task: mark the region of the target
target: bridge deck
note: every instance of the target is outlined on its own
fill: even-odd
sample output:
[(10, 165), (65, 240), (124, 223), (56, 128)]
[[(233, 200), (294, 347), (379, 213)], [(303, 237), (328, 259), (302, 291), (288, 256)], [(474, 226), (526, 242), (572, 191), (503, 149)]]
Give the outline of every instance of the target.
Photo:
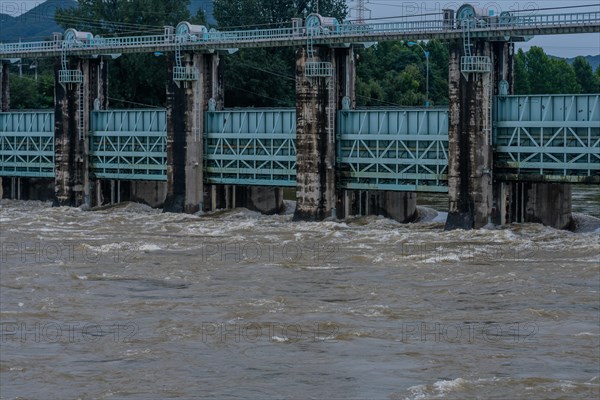
[[(47, 41), (10, 43), (0, 44), (0, 58), (9, 59), (18, 58), (55, 57), (66, 53), (73, 56), (89, 56), (132, 53), (172, 52), (178, 47), (184, 50), (211, 51), (218, 49), (261, 47), (304, 46), (309, 38), (317, 45), (346, 45), (354, 43), (377, 42), (395, 40), (415, 40), (438, 39), (447, 41), (460, 39), (463, 35), (462, 30), (448, 21), (436, 19), (432, 20), (368, 24), (343, 24), (332, 30), (308, 31), (304, 28), (258, 29), (252, 30), (207, 32), (200, 37), (186, 38), (183, 43), (173, 35), (165, 35), (95, 38), (85, 42)], [(470, 31), (472, 37), (495, 41), (519, 41), (530, 36), (600, 32), (600, 12), (585, 12), (560, 14), (511, 16), (508, 20), (493, 19), (484, 26), (476, 27)]]

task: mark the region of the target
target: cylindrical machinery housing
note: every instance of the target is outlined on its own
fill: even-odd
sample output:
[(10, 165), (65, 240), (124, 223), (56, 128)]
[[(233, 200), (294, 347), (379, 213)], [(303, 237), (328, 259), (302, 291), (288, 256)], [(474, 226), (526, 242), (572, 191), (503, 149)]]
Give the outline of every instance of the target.
[(457, 10), (456, 17), (458, 27), (462, 27), (461, 22), (465, 20), (475, 20), (480, 24), (484, 21), (488, 20), (490, 16), (490, 9), (476, 7), (470, 4), (464, 4)]
[(514, 18), (510, 12), (508, 11), (504, 11), (500, 13), (499, 20), (500, 25), (509, 25), (513, 23), (514, 22)]
[(63, 35), (63, 40), (68, 41), (87, 42), (91, 41), (94, 37), (92, 33), (89, 32), (79, 31), (71, 28), (66, 30), (64, 36)]
[(306, 28), (308, 29), (320, 27), (323, 31), (328, 32), (340, 32), (340, 26), (339, 22), (336, 18), (330, 17), (325, 17), (318, 14), (314, 13), (309, 15), (306, 19)]
[(176, 36), (183, 37), (194, 37), (198, 40), (202, 40), (206, 38), (208, 30), (204, 25), (194, 25), (184, 21), (179, 23), (176, 28)]

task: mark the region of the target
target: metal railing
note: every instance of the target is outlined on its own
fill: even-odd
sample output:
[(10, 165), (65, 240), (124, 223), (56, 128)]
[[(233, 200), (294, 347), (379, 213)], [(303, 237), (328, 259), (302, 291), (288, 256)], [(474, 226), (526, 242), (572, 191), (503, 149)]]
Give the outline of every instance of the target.
[[(460, 35), (461, 31), (454, 20), (450, 22), (441, 19), (414, 21), (368, 24), (340, 24), (334, 30), (320, 31), (312, 37), (320, 44), (336, 39), (338, 41), (343, 38), (354, 41), (388, 40), (397, 40), (393, 35), (429, 33), (434, 37), (438, 34), (442, 34), (454, 32)], [(600, 12), (575, 13), (501, 17), (487, 17), (472, 28), (471, 32), (476, 37), (493, 36), (495, 32), (505, 34), (509, 31), (517, 31), (528, 28), (555, 28), (588, 27), (594, 32), (600, 31)], [(275, 42), (285, 41), (288, 45), (295, 45), (297, 41), (306, 40), (309, 34), (305, 28), (278, 28), (276, 29), (263, 29), (208, 32), (198, 37), (191, 38), (183, 45), (189, 47), (209, 48), (232, 47), (236, 44), (251, 43), (256, 47), (270, 47)], [(173, 51), (176, 44), (175, 35), (152, 35), (147, 36), (113, 37), (102, 38), (98, 37), (83, 41), (69, 42), (69, 53), (76, 53), (82, 50), (94, 50), (106, 54), (132, 49), (138, 50), (147, 48), (149, 52), (159, 50), (166, 51)], [(7, 43), (0, 44), (0, 57), (10, 58), (13, 54), (34, 53), (42, 55), (46, 52), (58, 51), (62, 48), (63, 40), (56, 41)], [(548, 34), (562, 33), (553, 31)], [(536, 34), (545, 34), (539, 30)], [(570, 33), (567, 28), (564, 33)]]

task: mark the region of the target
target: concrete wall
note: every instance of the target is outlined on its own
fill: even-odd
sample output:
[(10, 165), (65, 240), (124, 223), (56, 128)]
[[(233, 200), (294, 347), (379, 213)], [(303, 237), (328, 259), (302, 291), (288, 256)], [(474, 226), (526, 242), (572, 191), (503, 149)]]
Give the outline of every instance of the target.
[[(80, 84), (70, 83), (60, 84), (58, 78), (61, 67), (61, 60), (56, 58), (55, 63), (55, 205), (77, 207), (83, 204), (92, 205), (92, 186), (89, 173), (89, 153), (90, 111), (93, 110), (95, 99), (99, 100), (100, 110), (107, 107), (108, 74), (107, 65), (102, 59), (74, 59), (70, 61), (70, 68), (82, 70), (83, 76), (83, 114), (80, 113)], [(83, 123), (83, 132), (80, 132), (80, 118), (84, 118)]]
[(408, 223), (413, 221), (418, 217), (417, 206), (417, 194), (413, 192), (370, 191), (345, 190), (339, 195), (343, 200), (343, 207), (338, 209), (338, 217), (342, 219), (357, 216), (376, 215), (390, 218), (402, 223)]
[(131, 181), (131, 200), (137, 202), (143, 203), (155, 208), (162, 208), (166, 199), (167, 187), (166, 182), (144, 181)]
[[(450, 49), (449, 82), (449, 171), (448, 175), (449, 187), (449, 214), (445, 229), (478, 229), (489, 223), (492, 206), (492, 150), (489, 136), (484, 132), (485, 122), (487, 118), (486, 102), (492, 100), (485, 95), (489, 82), (489, 74), (471, 74), (464, 76), (461, 72), (460, 61), (463, 54), (462, 44), (454, 44)], [(490, 42), (475, 41), (476, 54), (483, 56), (491, 56)]]
[(0, 61), (0, 112), (5, 112), (9, 111), (10, 107), (10, 96), (9, 73), (9, 68), (10, 64), (1, 60)]
[(283, 196), (283, 189), (276, 187), (266, 187), (249, 186), (245, 187), (239, 187), (235, 188), (235, 199), (234, 204), (238, 207), (242, 207), (268, 215), (280, 213), (284, 209)]
[(558, 229), (569, 229), (573, 226), (572, 209), (572, 190), (570, 184), (539, 183), (525, 182), (502, 182), (500, 186), (498, 217), (501, 224), (520, 223), (538, 223)]
[(536, 222), (541, 224), (559, 229), (566, 229), (571, 227), (573, 223), (572, 212), (572, 192), (570, 184), (534, 183), (530, 183), (528, 188), (526, 208), (526, 222)]
[[(336, 140), (328, 135), (328, 110), (331, 94), (333, 98), (333, 114), (341, 108), (341, 98), (346, 97), (350, 98), (352, 109), (355, 105), (355, 88), (356, 74), (355, 55), (352, 48), (334, 49), (323, 47), (317, 49), (317, 54), (313, 61), (332, 62), (335, 72), (333, 77), (305, 77), (305, 64), (310, 61), (304, 47), (296, 51), (296, 102), (297, 130), (296, 135), (297, 167), (296, 208), (293, 220), (318, 221), (336, 215), (336, 207), (343, 207), (343, 203), (336, 192), (336, 174), (335, 170)], [(331, 79), (335, 81), (329, 86)], [(329, 92), (332, 87), (333, 93)]]
[(190, 53), (185, 55), (184, 64), (198, 69), (200, 73), (198, 81), (188, 81), (176, 82), (172, 80), (173, 68), (175, 61), (172, 55), (168, 64), (167, 105), (167, 196), (164, 207), (165, 212), (179, 212), (194, 213), (204, 208), (206, 192), (203, 181), (203, 135), (204, 113), (208, 108), (208, 100), (214, 98), (217, 102), (217, 107), (223, 107), (222, 69), (218, 54), (206, 54)]
[[(296, 68), (296, 100), (297, 122), (296, 142), (297, 156), (297, 188), (296, 192), (297, 202), (293, 220), (320, 221), (332, 215), (332, 209), (336, 207), (335, 188), (335, 143), (329, 143), (327, 132), (327, 111), (328, 97), (327, 78), (310, 78), (305, 76), (305, 64), (308, 60), (305, 48), (297, 49)], [(333, 51), (328, 48), (319, 48), (318, 52), (320, 61), (333, 62)]]

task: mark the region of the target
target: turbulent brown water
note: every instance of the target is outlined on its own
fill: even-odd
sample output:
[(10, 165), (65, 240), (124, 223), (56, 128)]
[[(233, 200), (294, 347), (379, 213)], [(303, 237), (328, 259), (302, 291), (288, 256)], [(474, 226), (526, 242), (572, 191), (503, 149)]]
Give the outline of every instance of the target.
[(134, 203), (90, 212), (33, 202), (0, 201), (2, 248), (0, 274), (0, 399), (147, 399), (186, 398), (303, 399), (464, 399), (468, 398), (529, 399), (588, 399), (600, 397), (600, 226), (597, 187), (576, 191), (578, 232), (560, 231), (534, 224), (521, 224), (485, 230), (444, 232), (444, 214), (432, 210), (442, 208), (446, 199), (430, 197), (420, 223), (404, 225), (378, 217), (358, 218), (344, 222), (291, 223), (292, 215), (266, 216), (240, 209), (200, 216), (167, 214)]

